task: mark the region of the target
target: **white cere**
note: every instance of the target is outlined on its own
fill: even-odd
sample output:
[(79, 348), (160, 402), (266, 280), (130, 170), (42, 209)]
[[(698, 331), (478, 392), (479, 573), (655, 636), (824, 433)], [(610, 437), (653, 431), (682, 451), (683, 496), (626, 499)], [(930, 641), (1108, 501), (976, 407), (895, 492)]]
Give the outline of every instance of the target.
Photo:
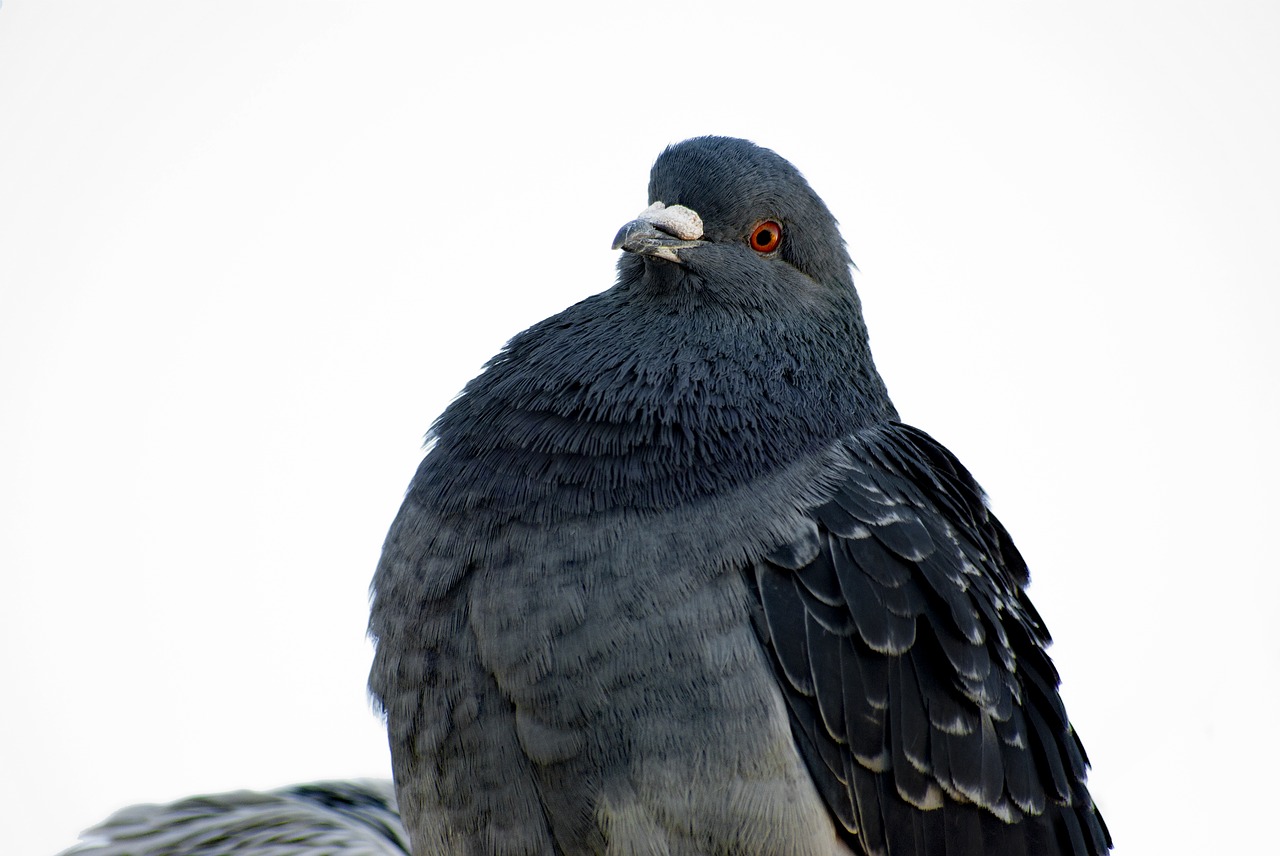
[(655, 202), (643, 211), (637, 218), (661, 227), (682, 240), (698, 240), (704, 235), (703, 223), (696, 211), (681, 205), (666, 206), (661, 202)]

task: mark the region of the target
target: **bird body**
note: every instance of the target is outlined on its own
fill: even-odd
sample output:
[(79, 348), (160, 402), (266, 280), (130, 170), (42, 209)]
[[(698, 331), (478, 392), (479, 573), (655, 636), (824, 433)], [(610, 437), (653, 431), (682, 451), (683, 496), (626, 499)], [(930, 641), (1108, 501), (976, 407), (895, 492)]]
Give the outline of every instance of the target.
[(1026, 567), (966, 470), (928, 435), (901, 424), (874, 365), (842, 238), (828, 208), (787, 161), (746, 141), (711, 137), (673, 145), (654, 164), (647, 211), (621, 231), (618, 283), (514, 337), (433, 425), (429, 449), (387, 538), (375, 580), (370, 630), (378, 645), (369, 685), (386, 713), (399, 801), (417, 853), (579, 854), (1102, 853), (1110, 843), (1084, 786), (1085, 758), (1061, 708), (1043, 626), (1025, 596)]

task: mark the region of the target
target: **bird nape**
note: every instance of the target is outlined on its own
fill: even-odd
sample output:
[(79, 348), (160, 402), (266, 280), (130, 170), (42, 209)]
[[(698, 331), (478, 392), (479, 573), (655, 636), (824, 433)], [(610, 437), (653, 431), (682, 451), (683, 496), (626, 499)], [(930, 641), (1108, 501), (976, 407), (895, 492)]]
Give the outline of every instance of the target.
[(432, 425), (431, 444), (388, 535), (373, 584), (371, 689), (386, 714), (398, 799), (416, 853), (919, 854), (1100, 854), (1110, 850), (1110, 838), (1085, 786), (1087, 759), (1059, 698), (1047, 631), (1026, 594), (1027, 567), (969, 472), (923, 431), (901, 424), (874, 364), (844, 244), (832, 214), (794, 167), (771, 151), (738, 139), (703, 136), (667, 148), (652, 167), (647, 208), (619, 232), (616, 284), (515, 336)]

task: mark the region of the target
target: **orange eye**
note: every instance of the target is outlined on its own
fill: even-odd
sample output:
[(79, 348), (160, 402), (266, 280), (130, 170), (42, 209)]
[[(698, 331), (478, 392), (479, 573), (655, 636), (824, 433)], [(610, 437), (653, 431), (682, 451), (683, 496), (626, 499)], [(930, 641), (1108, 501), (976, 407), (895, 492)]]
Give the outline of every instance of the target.
[(753, 249), (763, 254), (769, 254), (776, 250), (780, 244), (782, 235), (782, 227), (777, 221), (767, 220), (757, 225), (750, 234), (749, 243)]

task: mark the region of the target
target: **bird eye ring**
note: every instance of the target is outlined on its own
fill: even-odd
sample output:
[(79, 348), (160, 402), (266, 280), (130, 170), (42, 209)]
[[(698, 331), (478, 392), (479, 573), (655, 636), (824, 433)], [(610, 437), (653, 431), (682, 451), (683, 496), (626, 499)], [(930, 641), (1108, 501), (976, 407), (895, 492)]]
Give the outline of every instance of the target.
[(769, 254), (773, 252), (779, 247), (782, 236), (782, 227), (778, 222), (771, 220), (766, 220), (755, 226), (749, 238), (750, 247), (762, 254)]

